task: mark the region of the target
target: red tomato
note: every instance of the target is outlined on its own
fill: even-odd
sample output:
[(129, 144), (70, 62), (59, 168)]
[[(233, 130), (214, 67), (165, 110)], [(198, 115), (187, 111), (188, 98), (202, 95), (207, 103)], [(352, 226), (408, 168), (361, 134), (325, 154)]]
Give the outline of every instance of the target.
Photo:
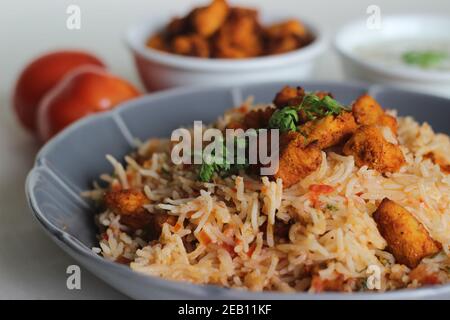
[(58, 51), (41, 56), (32, 62), (22, 71), (16, 84), (13, 101), (14, 107), (18, 117), (23, 126), (32, 132), (36, 132), (36, 126), (37, 108), (40, 101), (45, 94), (52, 88), (70, 71), (82, 65), (94, 65), (104, 67), (104, 63), (96, 57), (88, 53), (80, 51)]
[(55, 87), (43, 97), (38, 109), (38, 122), (37, 120), (39, 138), (44, 142), (73, 122), (81, 118), (90, 114), (111, 109), (121, 102), (131, 99), (140, 95), (139, 91), (132, 85), (126, 81), (109, 73), (102, 68), (91, 66), (86, 66), (75, 69), (71, 72)]

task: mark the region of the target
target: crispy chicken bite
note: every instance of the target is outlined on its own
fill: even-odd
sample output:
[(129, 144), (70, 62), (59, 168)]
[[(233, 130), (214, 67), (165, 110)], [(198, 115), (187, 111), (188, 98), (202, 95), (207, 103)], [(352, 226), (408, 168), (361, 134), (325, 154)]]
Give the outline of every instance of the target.
[(276, 110), (276, 109), (271, 107), (267, 107), (263, 109), (258, 109), (249, 111), (244, 117), (243, 122), (244, 127), (247, 129), (251, 128), (255, 129), (262, 128), (266, 128), (268, 125), (270, 119), (273, 114)]
[[(314, 39), (301, 22), (293, 19), (276, 24), (263, 29), (259, 22), (258, 11), (252, 8), (238, 7), (231, 7), (226, 0), (211, 0), (208, 5), (194, 8), (185, 16), (173, 18), (163, 29), (147, 41), (147, 46), (156, 49), (182, 55), (194, 55), (205, 58), (226, 58), (233, 59), (246, 58), (292, 51), (308, 44)], [(194, 35), (204, 39), (210, 49), (211, 54), (196, 55), (199, 51), (194, 51), (186, 48), (186, 38), (181, 38), (184, 42), (179, 43), (181, 50), (175, 51), (173, 45), (174, 39), (181, 36), (189, 38)]]
[(294, 50), (306, 44), (309, 40), (309, 36), (307, 31), (305, 27), (302, 23), (297, 20), (289, 20), (284, 22), (276, 24), (270, 26), (264, 30), (264, 34), (266, 41), (267, 52), (270, 54), (275, 54), (282, 53)]
[(280, 178), (283, 180), (283, 187), (288, 188), (301, 180), (318, 168), (321, 162), (322, 157), (321, 155), (321, 151), (316, 142), (314, 142), (308, 145), (305, 144), (305, 138), (298, 132), (291, 131), (281, 134), (280, 139), (280, 150), (278, 170), (274, 176), (275, 179)]
[(337, 116), (329, 115), (323, 118), (307, 122), (302, 126), (300, 127), (300, 131), (309, 142), (316, 141), (320, 149), (324, 149), (344, 142), (357, 130), (357, 125), (351, 112), (344, 112)]
[(360, 125), (373, 125), (388, 126), (395, 135), (397, 134), (397, 130), (398, 126), (395, 118), (391, 116), (386, 114), (385, 112), (376, 100), (368, 94), (364, 94), (357, 99), (353, 104), (352, 111), (357, 123)]
[(375, 126), (360, 126), (345, 145), (343, 149), (343, 154), (355, 156), (354, 157), (356, 165), (360, 167), (365, 165), (382, 173), (398, 171), (405, 161), (402, 151), (398, 145), (389, 142), (384, 138), (380, 129)]
[(179, 35), (186, 34), (191, 32), (191, 27), (189, 21), (189, 16), (187, 17), (176, 17), (171, 20), (167, 26), (166, 31), (166, 35), (171, 38)]
[(200, 57), (204, 57), (206, 58), (210, 56), (210, 51), (209, 46), (207, 40), (198, 35), (192, 34), (194, 35), (186, 35), (178, 36), (174, 38), (171, 44), (173, 52), (182, 55)]
[(215, 33), (225, 21), (228, 15), (229, 11), (229, 7), (225, 0), (213, 0), (212, 3), (207, 6), (196, 9), (190, 14), (190, 20), (194, 30), (196, 31), (196, 33), (204, 37), (208, 37)]
[(146, 230), (150, 239), (155, 239), (159, 237), (164, 223), (168, 223), (172, 225), (176, 224), (176, 217), (161, 213), (154, 214), (147, 211), (143, 206), (150, 203), (150, 201), (142, 191), (138, 189), (123, 189), (114, 191), (113, 190), (105, 192), (104, 200), (106, 207), (116, 214), (120, 216), (120, 222), (133, 230), (141, 229)]
[(269, 37), (273, 38), (282, 37), (288, 35), (295, 35), (299, 37), (304, 37), (307, 35), (307, 31), (304, 25), (300, 21), (291, 19), (283, 22), (274, 24), (270, 26), (265, 29), (265, 34)]
[(115, 213), (121, 216), (120, 222), (128, 226), (133, 229), (141, 229), (150, 223), (152, 219), (152, 215), (143, 206), (150, 203), (150, 201), (142, 191), (138, 189), (123, 189), (121, 190), (112, 190), (105, 193), (104, 200), (106, 207)]
[(294, 87), (285, 86), (282, 90), (277, 93), (273, 101), (274, 105), (279, 108), (282, 108), (288, 106), (298, 105), (302, 102), (305, 95), (305, 92), (303, 88), (299, 87), (294, 88)]
[(393, 201), (386, 198), (385, 197), (373, 215), (374, 220), (377, 224), (378, 229), (383, 238), (387, 241), (389, 250), (395, 257), (397, 262), (405, 265), (411, 268), (415, 268), (423, 258), (433, 255), (439, 252), (442, 248), (441, 244), (432, 239), (422, 224), (407, 210)]
[(263, 53), (263, 46), (261, 33), (259, 24), (257, 20), (257, 13), (255, 10), (239, 8), (232, 8), (228, 18), (224, 24), (222, 25), (212, 41), (212, 45), (214, 49), (214, 56), (220, 58), (243, 58), (259, 56)]
[(162, 51), (169, 51), (166, 41), (163, 36), (164, 35), (158, 34), (154, 34), (147, 42), (147, 46), (154, 49)]

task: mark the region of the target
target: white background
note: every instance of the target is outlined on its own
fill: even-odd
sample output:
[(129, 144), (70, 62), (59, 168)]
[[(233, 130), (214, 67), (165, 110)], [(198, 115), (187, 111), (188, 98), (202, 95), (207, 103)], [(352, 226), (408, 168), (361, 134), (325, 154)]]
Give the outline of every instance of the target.
[[(19, 127), (11, 111), (9, 100), (16, 77), (27, 61), (36, 55), (51, 49), (66, 48), (84, 48), (97, 54), (105, 60), (112, 70), (139, 85), (132, 61), (123, 40), (124, 32), (129, 25), (137, 21), (159, 15), (169, 16), (182, 13), (193, 4), (205, 1), (171, 0), (158, 1), (152, 0), (0, 0), (0, 298), (6, 299), (19, 298), (27, 299), (102, 298), (123, 298), (122, 295), (91, 275), (86, 270), (82, 270), (82, 288), (79, 292), (66, 290), (66, 267), (75, 262), (47, 238), (32, 217), (27, 207), (24, 195), (24, 181), (38, 148), (34, 140)], [(354, 18), (364, 18), (368, 5), (374, 4), (380, 6), (382, 15), (397, 13), (433, 13), (450, 14), (450, 0), (365, 0), (357, 1), (343, 0), (337, 1), (313, 0), (307, 1), (285, 0), (244, 0), (231, 2), (258, 6), (265, 10), (287, 11), (296, 16), (300, 15), (317, 24), (331, 36), (341, 25)], [(343, 79), (336, 55), (330, 50), (320, 61), (315, 78), (322, 79)], [(81, 30), (71, 31), (66, 29), (66, 9), (71, 3), (81, 6)]]

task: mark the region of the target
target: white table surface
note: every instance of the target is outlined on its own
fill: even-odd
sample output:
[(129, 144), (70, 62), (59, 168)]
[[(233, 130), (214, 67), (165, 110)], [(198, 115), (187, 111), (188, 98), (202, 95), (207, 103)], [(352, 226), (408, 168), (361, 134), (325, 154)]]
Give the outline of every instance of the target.
[[(125, 297), (82, 268), (81, 290), (67, 290), (66, 285), (66, 267), (76, 262), (57, 247), (43, 232), (30, 213), (24, 196), (24, 180), (31, 166), (38, 147), (33, 139), (19, 127), (12, 113), (9, 99), (17, 74), (27, 61), (37, 54), (55, 48), (86, 48), (103, 57), (113, 71), (140, 85), (129, 54), (123, 42), (123, 32), (132, 23), (153, 15), (182, 13), (184, 9), (199, 1), (175, 0), (158, 1), (154, 0), (39, 0), (1, 0), (0, 7), (0, 299), (116, 299)], [(360, 0), (331, 1), (319, 0), (309, 1), (287, 0), (248, 0), (232, 2), (254, 5), (258, 4), (267, 10), (285, 8), (321, 25), (331, 35), (341, 25), (350, 19), (366, 17), (366, 8), (374, 1)], [(380, 6), (382, 14), (424, 12), (450, 14), (450, 0), (404, 0), (400, 1), (378, 0), (374, 3)], [(337, 58), (331, 50), (321, 60), (315, 78), (320, 79), (335, 80), (343, 78)], [(69, 4), (80, 5), (82, 16), (81, 30), (70, 31), (65, 28), (66, 9)]]

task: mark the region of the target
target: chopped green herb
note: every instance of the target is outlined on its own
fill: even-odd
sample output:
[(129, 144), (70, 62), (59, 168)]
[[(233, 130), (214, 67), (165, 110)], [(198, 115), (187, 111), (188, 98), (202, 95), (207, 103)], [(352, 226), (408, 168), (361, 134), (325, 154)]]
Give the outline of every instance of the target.
[[(235, 152), (235, 158), (232, 164), (227, 160), (228, 150), (225, 141), (222, 141), (223, 145), (223, 150), (222, 155), (213, 155), (213, 157), (208, 159), (203, 158), (203, 162), (200, 167), (198, 175), (200, 180), (203, 182), (210, 182), (215, 173), (221, 176), (225, 176), (244, 170), (248, 167), (248, 159), (239, 157), (238, 152)], [(235, 137), (234, 145), (235, 145), (237, 149), (241, 148), (245, 149), (247, 145), (247, 142), (245, 138)]]
[(334, 99), (329, 96), (326, 96), (321, 99), (317, 96), (313, 94), (307, 94), (304, 98), (301, 104), (298, 108), (299, 111), (303, 111), (309, 120), (313, 120), (324, 117), (330, 115), (339, 115), (343, 111), (347, 109)]
[(405, 52), (402, 56), (403, 61), (408, 64), (412, 65), (416, 65), (425, 68), (429, 68), (440, 64), (444, 59), (448, 58), (448, 54), (444, 52), (440, 51), (435, 51), (429, 50), (427, 51), (411, 51)]
[(297, 124), (299, 120), (298, 112), (297, 108), (293, 107), (286, 107), (276, 111), (272, 116), (269, 121), (268, 127), (274, 129), (278, 129), (282, 132), (292, 131), (296, 131), (297, 127)]
[(338, 209), (338, 207), (334, 205), (330, 204), (327, 204), (325, 208), (330, 211), (337, 211)]
[(297, 127), (299, 123), (299, 117), (298, 113), (301, 112), (306, 116), (308, 120), (313, 120), (330, 115), (338, 115), (347, 108), (329, 96), (322, 97), (322, 99), (313, 94), (307, 94), (303, 99), (301, 104), (298, 106), (288, 106), (276, 111), (269, 120), (269, 128), (273, 128), (278, 129), (282, 132), (291, 131), (297, 131)]
[[(287, 106), (280, 110), (275, 111), (269, 121), (268, 128), (273, 129), (278, 129), (282, 132), (292, 131), (296, 131), (299, 124), (299, 112), (303, 112), (309, 120), (312, 120), (330, 115), (339, 115), (346, 108), (334, 99), (328, 96), (321, 98), (313, 94), (309, 94), (304, 97), (302, 103), (298, 106)], [(214, 174), (225, 176), (244, 170), (249, 166), (247, 158), (239, 158), (238, 152), (235, 152), (234, 164), (227, 162), (227, 157), (228, 151), (225, 143), (223, 140), (223, 153), (221, 156), (217, 155), (213, 155), (213, 159), (204, 159), (204, 163), (200, 166), (198, 174), (201, 181), (208, 182), (213, 178)], [(247, 149), (247, 138), (237, 137), (234, 144), (238, 149)], [(300, 130), (301, 134), (307, 138), (306, 134)]]
[(209, 164), (203, 163), (200, 168), (199, 173), (199, 177), (202, 182), (208, 182), (212, 179), (213, 175), (216, 170), (216, 168), (214, 164)]

